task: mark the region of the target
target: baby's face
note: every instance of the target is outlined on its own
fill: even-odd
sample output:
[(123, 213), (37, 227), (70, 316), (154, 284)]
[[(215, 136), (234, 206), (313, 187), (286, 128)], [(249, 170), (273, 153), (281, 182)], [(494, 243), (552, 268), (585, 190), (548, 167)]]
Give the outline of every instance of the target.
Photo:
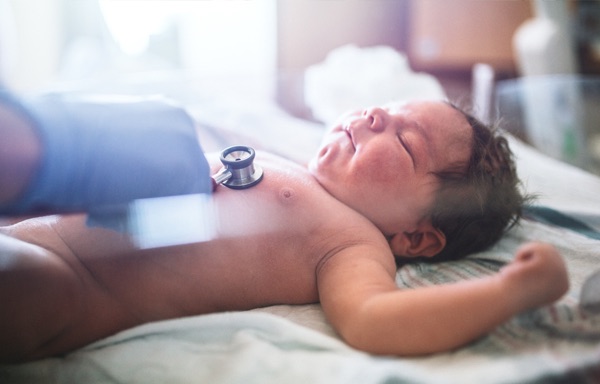
[(439, 182), (434, 173), (446, 169), (453, 164), (466, 164), (470, 156), (472, 130), (466, 119), (461, 113), (445, 103), (420, 101), (404, 104), (394, 104), (371, 108), (345, 115), (326, 133), (321, 148), (309, 165), (311, 173), (327, 191), (371, 220), (385, 234), (393, 234), (410, 230), (424, 219), (425, 212), (432, 204)]

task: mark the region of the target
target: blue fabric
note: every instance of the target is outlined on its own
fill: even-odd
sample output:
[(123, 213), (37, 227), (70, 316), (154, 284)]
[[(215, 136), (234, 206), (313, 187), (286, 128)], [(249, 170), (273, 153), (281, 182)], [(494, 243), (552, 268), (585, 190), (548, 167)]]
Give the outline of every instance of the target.
[(208, 164), (197, 138), (194, 122), (184, 109), (159, 98), (143, 99), (104, 97), (86, 97), (63, 94), (51, 94), (28, 99), (18, 100), (6, 92), (0, 92), (0, 101), (18, 110), (30, 119), (39, 132), (44, 148), (42, 166), (21, 199), (9, 206), (0, 207), (0, 213), (19, 214), (40, 211), (86, 211), (99, 206), (123, 204), (141, 198), (197, 193), (211, 193), (211, 182)]
[(556, 210), (543, 206), (527, 206), (524, 210), (524, 217), (546, 224), (558, 226), (574, 231), (593, 239), (600, 240), (600, 233), (584, 223), (574, 218)]

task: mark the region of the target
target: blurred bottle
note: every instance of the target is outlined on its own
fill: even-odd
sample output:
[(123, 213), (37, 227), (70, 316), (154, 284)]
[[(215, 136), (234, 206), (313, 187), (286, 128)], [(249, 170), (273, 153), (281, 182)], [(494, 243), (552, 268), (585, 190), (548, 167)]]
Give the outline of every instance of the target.
[(572, 74), (576, 72), (577, 65), (574, 52), (573, 37), (570, 20), (570, 14), (567, 0), (534, 0), (534, 13), (535, 17), (522, 24), (515, 33), (513, 43), (516, 53), (517, 63), (522, 76), (557, 74)]
[(578, 166), (585, 166), (587, 159), (583, 129), (581, 103), (582, 97), (578, 85), (577, 66), (570, 12), (567, 0), (534, 0), (534, 18), (527, 21), (517, 29), (513, 39), (513, 44), (519, 70), (523, 77), (522, 81), (523, 103), (528, 137), (532, 144), (542, 151), (554, 157)]

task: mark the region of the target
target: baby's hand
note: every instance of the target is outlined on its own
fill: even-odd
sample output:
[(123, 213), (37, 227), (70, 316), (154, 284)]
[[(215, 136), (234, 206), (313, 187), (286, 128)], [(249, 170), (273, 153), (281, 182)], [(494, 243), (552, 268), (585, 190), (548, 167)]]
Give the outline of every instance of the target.
[(549, 304), (559, 299), (567, 292), (569, 285), (567, 271), (564, 263), (556, 248), (548, 244), (533, 242), (524, 245), (517, 250), (514, 260), (500, 270), (500, 276), (505, 284), (508, 294), (514, 295), (516, 305), (521, 311)]

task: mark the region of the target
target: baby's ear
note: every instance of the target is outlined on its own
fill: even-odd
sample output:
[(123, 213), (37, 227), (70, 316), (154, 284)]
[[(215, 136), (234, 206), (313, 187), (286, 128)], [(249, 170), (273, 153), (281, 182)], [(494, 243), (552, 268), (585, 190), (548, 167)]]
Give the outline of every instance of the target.
[(446, 244), (446, 238), (443, 232), (438, 229), (428, 225), (412, 232), (406, 232), (398, 233), (392, 236), (389, 242), (393, 253), (398, 256), (409, 257), (432, 257), (442, 251)]

